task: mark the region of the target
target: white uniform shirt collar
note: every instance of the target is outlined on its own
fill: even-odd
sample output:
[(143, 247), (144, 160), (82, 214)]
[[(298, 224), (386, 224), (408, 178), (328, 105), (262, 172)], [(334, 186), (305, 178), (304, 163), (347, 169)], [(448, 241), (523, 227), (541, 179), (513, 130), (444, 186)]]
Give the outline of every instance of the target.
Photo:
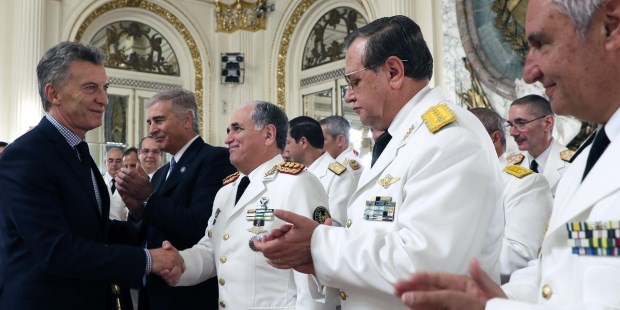
[[(552, 147), (553, 146), (555, 142), (554, 138), (552, 138), (549, 145), (544, 152), (539, 155), (538, 157), (534, 158), (528, 153), (529, 156), (527, 157), (531, 159), (530, 164), (531, 167), (531, 161), (535, 160), (538, 164), (538, 172), (542, 174), (544, 172), (546, 165), (546, 163), (549, 157)], [(556, 155), (559, 156), (559, 154)]]
[(611, 117), (605, 126), (605, 131), (611, 143), (616, 138), (617, 138), (620, 133), (620, 109), (617, 109)]
[[(308, 171), (309, 171), (316, 175), (321, 172), (321, 169), (324, 165), (325, 167), (330, 163), (335, 161), (328, 152), (324, 152), (321, 156), (314, 161), (311, 165), (307, 167)], [(326, 170), (326, 168), (325, 169), (322, 170)]]
[[(268, 161), (262, 164), (253, 170), (248, 176), (250, 180), (250, 184), (251, 183), (258, 180), (258, 179), (262, 180), (265, 173), (276, 165), (281, 163), (285, 161), (284, 160), (283, 157), (279, 154), (278, 154)], [(242, 172), (240, 175), (239, 179), (245, 176)]]

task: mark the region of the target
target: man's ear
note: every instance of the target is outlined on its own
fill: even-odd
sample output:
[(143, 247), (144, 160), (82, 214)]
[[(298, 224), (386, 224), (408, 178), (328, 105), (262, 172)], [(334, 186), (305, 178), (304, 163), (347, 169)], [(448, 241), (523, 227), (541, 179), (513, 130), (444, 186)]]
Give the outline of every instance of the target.
[(344, 135), (340, 134), (338, 134), (336, 140), (336, 144), (339, 146), (343, 146), (347, 143), (346, 142)]
[(494, 145), (498, 144), (496, 143), (501, 143), (501, 139), (502, 135), (499, 131), (496, 131), (491, 134), (491, 138)]
[(389, 71), (389, 81), (394, 89), (399, 89), (403, 83), (405, 75), (404, 70), (404, 63), (399, 58), (394, 56), (390, 56), (386, 61), (387, 67)]
[(267, 124), (263, 130), (264, 132), (265, 145), (269, 145), (274, 144), (277, 142), (276, 139), (276, 129), (275, 125), (271, 124)]
[(48, 101), (52, 103), (52, 105), (58, 105), (60, 102), (60, 98), (57, 96), (59, 95), (55, 87), (49, 83), (45, 85), (44, 90), (46, 96)]
[(603, 7), (605, 15), (604, 25), (605, 29), (606, 37), (606, 46), (609, 50), (616, 51), (620, 50), (620, 0), (608, 0), (604, 7)]

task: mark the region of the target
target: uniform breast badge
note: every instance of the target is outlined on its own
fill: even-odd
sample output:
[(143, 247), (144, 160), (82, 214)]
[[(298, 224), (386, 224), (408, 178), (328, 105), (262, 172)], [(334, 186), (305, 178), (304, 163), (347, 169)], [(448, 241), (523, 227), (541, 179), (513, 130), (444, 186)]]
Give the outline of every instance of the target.
[(388, 188), (393, 184), (401, 179), (397, 177), (393, 177), (389, 174), (383, 178), (378, 180), (377, 183), (378, 184), (387, 189)]
[(366, 205), (364, 210), (364, 214), (363, 219), (370, 221), (381, 221), (392, 222), (394, 219), (395, 210), (396, 206), (396, 202), (392, 201), (392, 197), (386, 196), (376, 196), (374, 200), (370, 200), (366, 201)]
[(253, 240), (261, 241), (263, 239), (260, 235), (266, 232), (264, 228), (264, 221), (272, 221), (274, 218), (273, 211), (275, 210), (267, 207), (269, 200), (267, 197), (261, 197), (260, 202), (260, 206), (255, 209), (250, 209), (247, 211), (246, 218), (247, 221), (253, 221), (253, 226), (247, 230), (255, 235), (249, 239), (249, 246), (253, 251), (257, 251), (253, 244)]
[(567, 245), (571, 248), (573, 254), (583, 256), (620, 256), (620, 221), (600, 221), (594, 222), (574, 221), (566, 224), (568, 235)]

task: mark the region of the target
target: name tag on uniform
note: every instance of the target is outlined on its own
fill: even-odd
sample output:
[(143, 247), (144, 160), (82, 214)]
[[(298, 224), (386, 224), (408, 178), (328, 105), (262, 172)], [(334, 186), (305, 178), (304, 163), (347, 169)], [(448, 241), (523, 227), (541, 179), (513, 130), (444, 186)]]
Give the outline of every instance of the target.
[(391, 222), (394, 220), (394, 216), (396, 204), (393, 200), (392, 202), (392, 197), (386, 196), (376, 196), (375, 199), (366, 201), (363, 218), (369, 221), (382, 221)]

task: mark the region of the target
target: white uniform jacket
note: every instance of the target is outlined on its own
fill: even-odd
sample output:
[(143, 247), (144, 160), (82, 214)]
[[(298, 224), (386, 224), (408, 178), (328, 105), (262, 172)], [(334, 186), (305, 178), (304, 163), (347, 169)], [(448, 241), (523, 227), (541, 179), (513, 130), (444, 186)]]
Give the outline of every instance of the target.
[(337, 221), (337, 226), (342, 226), (347, 219), (347, 208), (348, 200), (356, 189), (357, 183), (355, 177), (349, 168), (345, 167), (345, 170), (339, 175), (329, 169), (329, 165), (337, 161), (326, 152), (308, 167), (308, 171), (312, 172), (320, 181), (327, 194), (329, 202), (329, 209), (332, 219)]
[(471, 113), (453, 104), (447, 104), (456, 116), (456, 120), (432, 134), (420, 117), (432, 107), (446, 102), (440, 90), (426, 87), (415, 96), (398, 112), (388, 130), (393, 137), (373, 167), (364, 170), (357, 188), (349, 202), (346, 228), (319, 226), (312, 235), (311, 248), (317, 278), (323, 285), (341, 288), (342, 309), (405, 309), (404, 305), (394, 294), (393, 284), (416, 271), (430, 270), (466, 274), (470, 258), (477, 257), (499, 284), (499, 261), (504, 223), (501, 199), (501, 177), (496, 153), (481, 122)]
[(112, 177), (108, 172), (104, 176), (104, 180), (107, 188), (110, 199), (110, 208), (109, 219), (114, 220), (118, 220), (123, 221), (127, 220), (128, 210), (123, 202), (119, 192), (115, 191), (113, 194), (111, 191), (111, 185)]
[(544, 236), (545, 229), (552, 211), (553, 199), (546, 177), (533, 172), (520, 178), (508, 173), (504, 169), (503, 174), (504, 188), (503, 199), (506, 223), (500, 261), (500, 272), (502, 276), (502, 282), (506, 282), (511, 273), (519, 269), (526, 267), (528, 262), (536, 258)]
[[(252, 251), (249, 247), (249, 241), (255, 234), (249, 231), (253, 226), (253, 222), (245, 217), (253, 215), (252, 211), (264, 205), (271, 209), (285, 209), (312, 218), (313, 212), (317, 207), (327, 207), (327, 196), (322, 186), (316, 177), (309, 172), (303, 171), (297, 176), (274, 171), (272, 167), (283, 162), (282, 156), (278, 155), (272, 159), (255, 169), (250, 175), (250, 184), (235, 206), (234, 200), (241, 177), (219, 189), (214, 201), (214, 212), (210, 218), (205, 237), (195, 246), (180, 252), (185, 261), (186, 269), (181, 278), (179, 285), (185, 286), (196, 284), (217, 275), (220, 284), (219, 291), (220, 308), (233, 309), (328, 309), (325, 305), (311, 300), (317, 296), (309, 294), (308, 287), (316, 283), (313, 277), (295, 272), (291, 269), (282, 270), (271, 267), (261, 253)], [(264, 230), (269, 231), (284, 224), (280, 219), (264, 220)], [(298, 288), (305, 287), (305, 291), (299, 293)]]
[[(361, 162), (360, 158), (355, 154), (352, 147), (350, 147), (339, 155), (337, 156), (336, 161), (344, 165), (351, 170), (356, 178), (356, 182), (359, 180), (364, 169), (364, 167)], [(353, 162), (357, 163), (353, 165), (350, 164)]]
[(610, 221), (617, 224), (620, 220), (620, 177), (618, 160), (620, 156), (620, 109), (613, 116), (606, 126), (606, 130), (611, 143), (582, 182), (582, 176), (591, 146), (586, 149), (573, 162), (560, 181), (548, 229), (542, 245), (541, 256), (537, 260), (530, 262), (530, 266), (514, 273), (509, 283), (502, 287), (510, 299), (539, 304), (537, 306), (530, 304), (502, 299), (494, 299), (487, 304), (487, 309), (620, 309), (620, 256), (589, 256), (573, 254), (572, 249), (568, 244), (569, 238), (567, 223), (584, 221), (589, 222)]

